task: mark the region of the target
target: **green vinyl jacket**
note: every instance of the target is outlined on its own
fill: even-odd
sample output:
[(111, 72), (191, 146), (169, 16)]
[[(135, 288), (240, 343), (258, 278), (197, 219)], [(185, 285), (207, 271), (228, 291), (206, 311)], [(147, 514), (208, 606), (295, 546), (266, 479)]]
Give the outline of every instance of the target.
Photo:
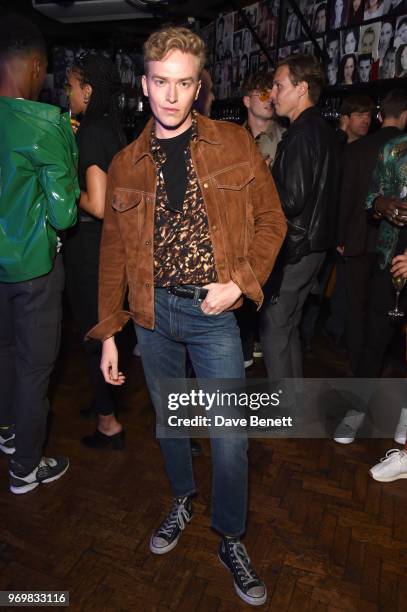
[(58, 108), (48, 104), (7, 97), (0, 97), (0, 282), (20, 282), (47, 274), (52, 268), (56, 252), (57, 231), (66, 229), (75, 223), (77, 211), (76, 201), (80, 194), (77, 178), (77, 150), (68, 115), (62, 114)]

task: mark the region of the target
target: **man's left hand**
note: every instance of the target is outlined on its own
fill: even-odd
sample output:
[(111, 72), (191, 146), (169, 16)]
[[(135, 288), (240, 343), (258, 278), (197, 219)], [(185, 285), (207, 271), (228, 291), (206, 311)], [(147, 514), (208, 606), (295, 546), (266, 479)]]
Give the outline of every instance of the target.
[(242, 294), (242, 292), (236, 283), (230, 281), (227, 283), (211, 283), (203, 287), (208, 290), (208, 294), (201, 304), (202, 311), (207, 315), (217, 315), (225, 311), (237, 301)]

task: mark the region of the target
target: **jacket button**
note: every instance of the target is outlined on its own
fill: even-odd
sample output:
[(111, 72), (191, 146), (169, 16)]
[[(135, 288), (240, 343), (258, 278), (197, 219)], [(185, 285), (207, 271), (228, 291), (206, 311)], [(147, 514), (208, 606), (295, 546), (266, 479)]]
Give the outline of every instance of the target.
[(213, 225), (212, 228), (215, 232), (217, 229), (217, 225)]
[(148, 239), (145, 243), (146, 246), (150, 246), (151, 243)]
[(208, 188), (208, 184), (206, 181), (203, 185), (204, 188)]
[(150, 283), (145, 283), (145, 286), (147, 289), (150, 288), (151, 284), (150, 286)]

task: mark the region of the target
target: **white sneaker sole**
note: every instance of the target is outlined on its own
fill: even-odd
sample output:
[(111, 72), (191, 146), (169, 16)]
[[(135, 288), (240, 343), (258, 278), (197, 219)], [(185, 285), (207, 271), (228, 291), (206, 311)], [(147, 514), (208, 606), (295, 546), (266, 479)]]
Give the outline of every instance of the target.
[(407, 473), (403, 473), (396, 475), (392, 477), (378, 477), (373, 475), (371, 471), (372, 470), (369, 470), (369, 474), (375, 481), (380, 482), (392, 482), (399, 479), (407, 479)]
[(56, 475), (50, 478), (44, 480), (40, 482), (36, 481), (31, 483), (27, 483), (19, 487), (16, 487), (10, 484), (10, 491), (14, 494), (23, 494), (31, 491), (36, 488), (40, 484), (46, 484), (55, 481), (61, 477), (65, 474), (69, 467), (69, 461), (64, 470), (60, 472)]
[(175, 548), (178, 542), (180, 535), (172, 542), (172, 543), (166, 546), (162, 547), (158, 547), (154, 546), (153, 542), (153, 538), (154, 536), (151, 537), (149, 547), (151, 552), (158, 555), (162, 555), (167, 553), (168, 552), (169, 552)]
[(350, 444), (354, 442), (355, 440), (355, 438), (344, 438), (336, 437), (334, 438), (333, 438), (335, 442), (341, 444), (345, 445), (346, 444)]
[(24, 494), (29, 492), (36, 488), (41, 483), (37, 482), (32, 482), (34, 483), (27, 483), (26, 485), (19, 487), (15, 487), (12, 485), (10, 485), (10, 491), (14, 494)]
[[(258, 606), (262, 605), (266, 602), (267, 598), (267, 589), (265, 592), (264, 596), (260, 598), (254, 598), (250, 597), (243, 593), (234, 581), (234, 587), (237, 594), (243, 601), (248, 604), (254, 606)], [(233, 578), (233, 574), (230, 569), (225, 563), (222, 559), (218, 553), (218, 558), (221, 563), (229, 572)]]
[(12, 448), (2, 445), (0, 445), (0, 449), (3, 453), (8, 454), (13, 454), (15, 453), (15, 449), (13, 446)]

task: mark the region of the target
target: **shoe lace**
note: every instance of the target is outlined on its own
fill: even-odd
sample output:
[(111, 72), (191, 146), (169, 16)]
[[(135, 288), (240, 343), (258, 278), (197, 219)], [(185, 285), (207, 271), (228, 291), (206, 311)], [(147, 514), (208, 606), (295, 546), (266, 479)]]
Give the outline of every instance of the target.
[(383, 462), (387, 460), (388, 459), (395, 457), (396, 455), (399, 457), (404, 453), (402, 450), (398, 449), (391, 449), (387, 451), (385, 456), (380, 459), (380, 462)]
[(251, 562), (246, 550), (245, 546), (240, 542), (231, 543), (231, 554), (232, 560), (237, 570), (239, 576), (242, 582), (243, 586), (247, 586), (250, 582), (259, 581), (259, 579), (254, 569), (251, 565)]
[(175, 527), (178, 526), (181, 531), (184, 530), (187, 523), (190, 517), (189, 513), (185, 505), (185, 500), (181, 501), (176, 500), (173, 505), (172, 509), (167, 517), (159, 528), (157, 534), (166, 536), (171, 537), (172, 534)]

